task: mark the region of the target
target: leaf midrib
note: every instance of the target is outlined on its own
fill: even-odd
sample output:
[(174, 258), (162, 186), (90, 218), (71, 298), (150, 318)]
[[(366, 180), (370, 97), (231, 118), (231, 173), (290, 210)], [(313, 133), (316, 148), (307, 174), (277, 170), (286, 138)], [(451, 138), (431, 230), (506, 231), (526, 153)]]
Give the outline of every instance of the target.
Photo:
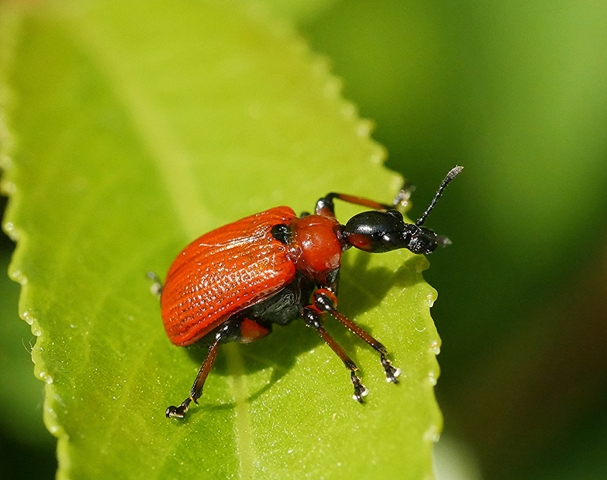
[[(117, 61), (123, 57), (108, 37), (104, 37), (99, 28), (85, 17), (80, 17), (77, 22), (70, 23), (70, 27), (77, 38), (82, 39), (82, 44), (87, 46), (89, 54), (94, 61), (118, 100), (130, 114), (135, 130), (160, 173), (165, 186), (167, 196), (186, 238), (194, 238), (200, 233), (192, 220), (192, 211), (196, 211), (199, 218), (206, 218), (209, 223), (219, 223), (213, 220), (214, 216), (205, 206), (196, 184), (190, 180), (197, 177), (191, 169), (194, 160), (177, 136), (172, 131), (170, 124), (159, 111), (155, 110), (142, 89), (130, 80), (135, 77), (128, 74), (128, 64)], [(247, 403), (247, 392), (242, 355), (237, 345), (233, 344), (225, 347), (229, 368), (233, 374), (230, 384), (233, 391), (235, 406), (233, 413), (233, 431), (240, 459), (240, 467), (239, 478), (253, 478), (253, 457), (254, 459), (251, 419)]]

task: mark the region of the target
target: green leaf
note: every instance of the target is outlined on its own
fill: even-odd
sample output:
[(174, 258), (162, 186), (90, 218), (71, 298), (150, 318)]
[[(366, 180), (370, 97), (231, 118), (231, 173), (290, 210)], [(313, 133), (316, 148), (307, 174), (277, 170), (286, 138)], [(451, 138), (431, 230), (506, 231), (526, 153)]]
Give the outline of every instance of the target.
[[(368, 138), (370, 124), (357, 118), (354, 107), (340, 98), (338, 81), (329, 76), (326, 62), (312, 54), (295, 34), (266, 16), (253, 4), (207, 1), (195, 2), (56, 2), (24, 9), (5, 2), (0, 13), (2, 37), (0, 64), (10, 140), (4, 185), (11, 198), (3, 228), (19, 241), (11, 266), (11, 276), (22, 284), (20, 311), (38, 337), (32, 352), (36, 375), (46, 382), (44, 422), (58, 440), (59, 478), (302, 478), (430, 478), (432, 446), (442, 426), (434, 395), (439, 339), (428, 312), (436, 294), (421, 278), (427, 260), (404, 251), (381, 255), (348, 252), (344, 259), (339, 308), (387, 345), (402, 374), (399, 386), (386, 383), (376, 354), (329, 319), (327, 327), (361, 367), (364, 382), (371, 392), (364, 406), (351, 400), (351, 384), (343, 365), (313, 331), (296, 322), (251, 345), (223, 345), (200, 402), (183, 422), (164, 418), (164, 409), (186, 397), (203, 353), (172, 346), (162, 328), (157, 300), (150, 294), (146, 271), (164, 273), (179, 250), (202, 232), (280, 203), (308, 211), (318, 197), (330, 191), (344, 191), (388, 202), (401, 180), (382, 167), (383, 149)], [(344, 219), (355, 210), (339, 205), (338, 215)]]

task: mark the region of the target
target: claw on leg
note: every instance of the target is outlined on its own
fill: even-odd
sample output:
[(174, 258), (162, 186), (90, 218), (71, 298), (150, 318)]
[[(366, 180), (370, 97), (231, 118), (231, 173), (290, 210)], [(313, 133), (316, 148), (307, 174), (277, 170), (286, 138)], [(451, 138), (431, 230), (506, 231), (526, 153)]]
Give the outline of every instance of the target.
[(362, 383), (359, 378), (354, 371), (351, 371), (351, 379), (354, 386), (354, 394), (352, 398), (360, 403), (364, 403), (364, 397), (368, 395), (369, 391)]
[(382, 353), (380, 356), (381, 363), (384, 368), (386, 376), (386, 381), (390, 383), (398, 383), (398, 378), (401, 372), (399, 368), (394, 367), (391, 363), (385, 356), (386, 355)]
[(196, 402), (196, 400), (191, 397), (187, 397), (178, 407), (174, 406), (169, 406), (166, 410), (165, 414), (167, 418), (179, 418), (181, 419), (185, 417), (185, 415), (189, 408), (189, 406), (192, 401)]

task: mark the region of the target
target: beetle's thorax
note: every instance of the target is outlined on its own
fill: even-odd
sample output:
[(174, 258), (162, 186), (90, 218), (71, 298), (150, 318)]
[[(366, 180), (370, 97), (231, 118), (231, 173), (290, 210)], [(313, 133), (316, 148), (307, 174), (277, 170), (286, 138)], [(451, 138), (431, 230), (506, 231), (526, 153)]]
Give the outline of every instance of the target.
[(291, 250), (291, 258), (299, 272), (319, 284), (328, 285), (327, 275), (339, 269), (341, 262), (341, 256), (346, 246), (341, 233), (341, 226), (335, 218), (318, 215), (310, 215), (293, 219), (290, 226), (291, 234), (290, 242)]

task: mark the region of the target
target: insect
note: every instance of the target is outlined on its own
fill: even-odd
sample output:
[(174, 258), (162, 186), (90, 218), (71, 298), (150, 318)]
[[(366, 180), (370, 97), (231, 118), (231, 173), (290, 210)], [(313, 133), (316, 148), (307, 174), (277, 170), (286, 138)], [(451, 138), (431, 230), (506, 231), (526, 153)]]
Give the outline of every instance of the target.
[[(446, 187), (461, 171), (462, 167), (456, 166), (445, 177), (429, 206), (414, 224), (406, 223), (396, 207), (408, 196), (403, 189), (391, 205), (359, 197), (332, 192), (318, 200), (313, 214), (296, 215), (290, 207), (275, 207), (224, 226), (203, 235), (187, 246), (172, 263), (163, 286), (154, 274), (150, 274), (160, 298), (163, 323), (169, 339), (177, 346), (200, 344), (207, 348), (206, 356), (192, 386), (188, 397), (178, 406), (168, 406), (166, 417), (183, 418), (192, 403), (201, 397), (204, 384), (216, 358), (219, 344), (233, 341), (247, 343), (260, 339), (271, 332), (273, 324), (284, 326), (299, 318), (316, 331), (341, 360), (349, 372), (354, 391), (353, 398), (361, 403), (368, 392), (357, 374), (358, 368), (348, 355), (324, 328), (323, 314), (328, 313), (377, 351), (388, 382), (396, 383), (401, 371), (390, 363), (385, 346), (337, 310), (337, 292), (342, 253), (352, 247), (368, 252), (379, 253), (405, 248), (416, 254), (431, 254), (436, 248), (451, 242), (422, 225)], [(355, 215), (344, 226), (336, 220), (334, 204), (335, 199), (372, 209)]]

